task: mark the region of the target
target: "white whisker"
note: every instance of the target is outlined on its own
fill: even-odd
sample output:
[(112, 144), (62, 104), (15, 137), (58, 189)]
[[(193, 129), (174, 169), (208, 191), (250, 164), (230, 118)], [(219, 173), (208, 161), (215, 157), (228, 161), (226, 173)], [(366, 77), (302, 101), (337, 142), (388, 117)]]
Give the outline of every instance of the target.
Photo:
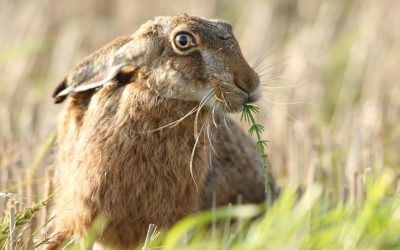
[[(140, 131), (141, 134), (151, 133), (159, 131), (166, 128), (172, 128), (176, 126), (185, 119), (189, 116), (193, 114), (195, 112), (200, 108), (200, 105), (204, 105), (203, 100), (212, 96), (210, 95), (213, 93), (210, 93), (203, 97), (199, 105), (191, 110), (185, 115), (177, 120), (162, 126), (158, 128), (147, 131)], [(208, 98), (206, 102), (205, 100), (205, 104), (208, 100)]]
[(213, 95), (213, 91), (212, 91), (207, 95), (205, 100), (203, 99), (205, 101), (200, 102), (200, 103), (197, 110), (194, 123), (194, 134), (195, 138), (197, 136), (198, 126), (197, 127), (198, 123), (198, 120), (200, 112), (203, 106), (210, 100)]
[(218, 127), (216, 122), (215, 119), (215, 109), (216, 101), (215, 101), (213, 106), (212, 109), (212, 113), (211, 111), (212, 116), (212, 120), (215, 127)]
[[(262, 100), (264, 103), (273, 105), (279, 109), (283, 110), (281, 109), (283, 108), (279, 106), (274, 104), (275, 103), (270, 102), (269, 103), (267, 99), (262, 99)], [(284, 112), (285, 115), (290, 119), (295, 122), (297, 122), (297, 119), (295, 118), (287, 112)]]
[(199, 192), (198, 186), (193, 173), (193, 164), (194, 156), (197, 145), (198, 144), (201, 133), (202, 132), (205, 125), (205, 122), (204, 122), (196, 138), (195, 143), (192, 150), (190, 160), (190, 172), (191, 176), (196, 188), (197, 192)]

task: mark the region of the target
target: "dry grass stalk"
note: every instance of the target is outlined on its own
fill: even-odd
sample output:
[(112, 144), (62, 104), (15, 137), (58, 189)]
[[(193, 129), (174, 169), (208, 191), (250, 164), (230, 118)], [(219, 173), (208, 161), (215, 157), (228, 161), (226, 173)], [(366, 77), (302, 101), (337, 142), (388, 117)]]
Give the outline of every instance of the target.
[(15, 203), (12, 199), (9, 204), (9, 233), (8, 244), (8, 248), (9, 250), (13, 250), (16, 249), (16, 230), (15, 211)]

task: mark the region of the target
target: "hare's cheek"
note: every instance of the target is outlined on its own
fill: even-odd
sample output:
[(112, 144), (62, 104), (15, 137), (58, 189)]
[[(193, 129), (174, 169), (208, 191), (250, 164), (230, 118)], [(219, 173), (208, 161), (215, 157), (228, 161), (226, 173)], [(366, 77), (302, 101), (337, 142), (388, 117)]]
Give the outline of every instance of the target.
[(193, 87), (196, 85), (190, 83), (190, 79), (189, 79), (182, 75), (182, 73), (176, 70), (157, 69), (153, 71), (151, 82), (150, 80), (147, 86), (160, 96), (171, 99), (175, 99), (187, 101), (197, 101), (195, 94), (199, 91)]
[(192, 82), (186, 82), (183, 87), (179, 88), (179, 97), (178, 99), (185, 101), (198, 102), (202, 105), (210, 104), (211, 100), (213, 100), (214, 94), (212, 89), (208, 88), (199, 87), (199, 84), (196, 84)]
[(177, 94), (180, 90), (180, 86), (176, 83), (177, 76), (177, 72), (172, 70), (156, 69), (158, 70), (154, 70), (153, 74), (153, 78), (150, 82), (148, 87), (153, 90), (158, 94), (161, 96), (168, 98), (174, 98), (176, 99)]

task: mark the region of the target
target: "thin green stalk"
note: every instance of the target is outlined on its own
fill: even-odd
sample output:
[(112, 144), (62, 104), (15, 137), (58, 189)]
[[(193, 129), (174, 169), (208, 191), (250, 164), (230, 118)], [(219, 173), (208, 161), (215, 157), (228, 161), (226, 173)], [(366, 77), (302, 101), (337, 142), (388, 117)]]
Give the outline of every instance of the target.
[(248, 123), (250, 127), (248, 131), (249, 135), (253, 136), (254, 133), (256, 137), (256, 147), (259, 152), (262, 159), (264, 172), (265, 184), (265, 192), (267, 195), (268, 187), (268, 183), (269, 163), (268, 156), (266, 152), (267, 141), (262, 139), (262, 134), (264, 130), (264, 126), (256, 122), (255, 117), (254, 119), (255, 114), (259, 113), (260, 109), (259, 107), (253, 104), (245, 104), (242, 111), (241, 117), (241, 121), (243, 120)]
[(57, 136), (57, 133), (54, 129), (49, 136), (45, 143), (42, 147), (32, 163), (28, 168), (34, 172), (39, 166), (44, 157), (47, 153), (55, 141)]

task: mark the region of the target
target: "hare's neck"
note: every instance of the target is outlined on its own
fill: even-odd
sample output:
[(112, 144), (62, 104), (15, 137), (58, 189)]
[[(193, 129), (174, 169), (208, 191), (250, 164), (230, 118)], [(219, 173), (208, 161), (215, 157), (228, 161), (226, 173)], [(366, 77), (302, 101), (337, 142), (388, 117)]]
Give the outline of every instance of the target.
[[(199, 111), (197, 109), (199, 103), (191, 103), (178, 100), (162, 98), (147, 90), (140, 90), (126, 86), (120, 98), (119, 102), (121, 105), (117, 113), (117, 120), (121, 120), (120, 124), (125, 128), (118, 128), (132, 139), (122, 138), (124, 146), (126, 144), (130, 158), (134, 160), (135, 168), (142, 169), (147, 174), (161, 180), (169, 179), (170, 180), (174, 179), (180, 183), (195, 188), (195, 183), (200, 186), (208, 172), (208, 152), (206, 148), (208, 144), (204, 131), (204, 125), (207, 119), (208, 111), (204, 108)], [(203, 127), (203, 133), (199, 133), (202, 127)]]
[[(202, 157), (207, 150), (207, 138), (204, 133), (208, 114), (208, 110), (198, 110), (198, 103), (190, 103), (174, 100), (151, 97), (143, 99), (143, 104), (139, 105), (138, 109), (132, 110), (131, 117), (127, 116), (127, 125), (130, 122), (136, 124), (134, 130), (141, 132), (135, 135), (140, 142), (138, 150), (140, 150), (142, 155), (151, 158), (154, 162), (153, 167), (162, 166), (168, 173), (172, 170), (177, 170), (177, 176), (183, 174), (181, 182), (187, 180), (193, 184), (193, 178), (197, 177), (200, 181), (208, 169), (208, 165)], [(187, 174), (193, 174), (196, 176), (187, 176)]]

